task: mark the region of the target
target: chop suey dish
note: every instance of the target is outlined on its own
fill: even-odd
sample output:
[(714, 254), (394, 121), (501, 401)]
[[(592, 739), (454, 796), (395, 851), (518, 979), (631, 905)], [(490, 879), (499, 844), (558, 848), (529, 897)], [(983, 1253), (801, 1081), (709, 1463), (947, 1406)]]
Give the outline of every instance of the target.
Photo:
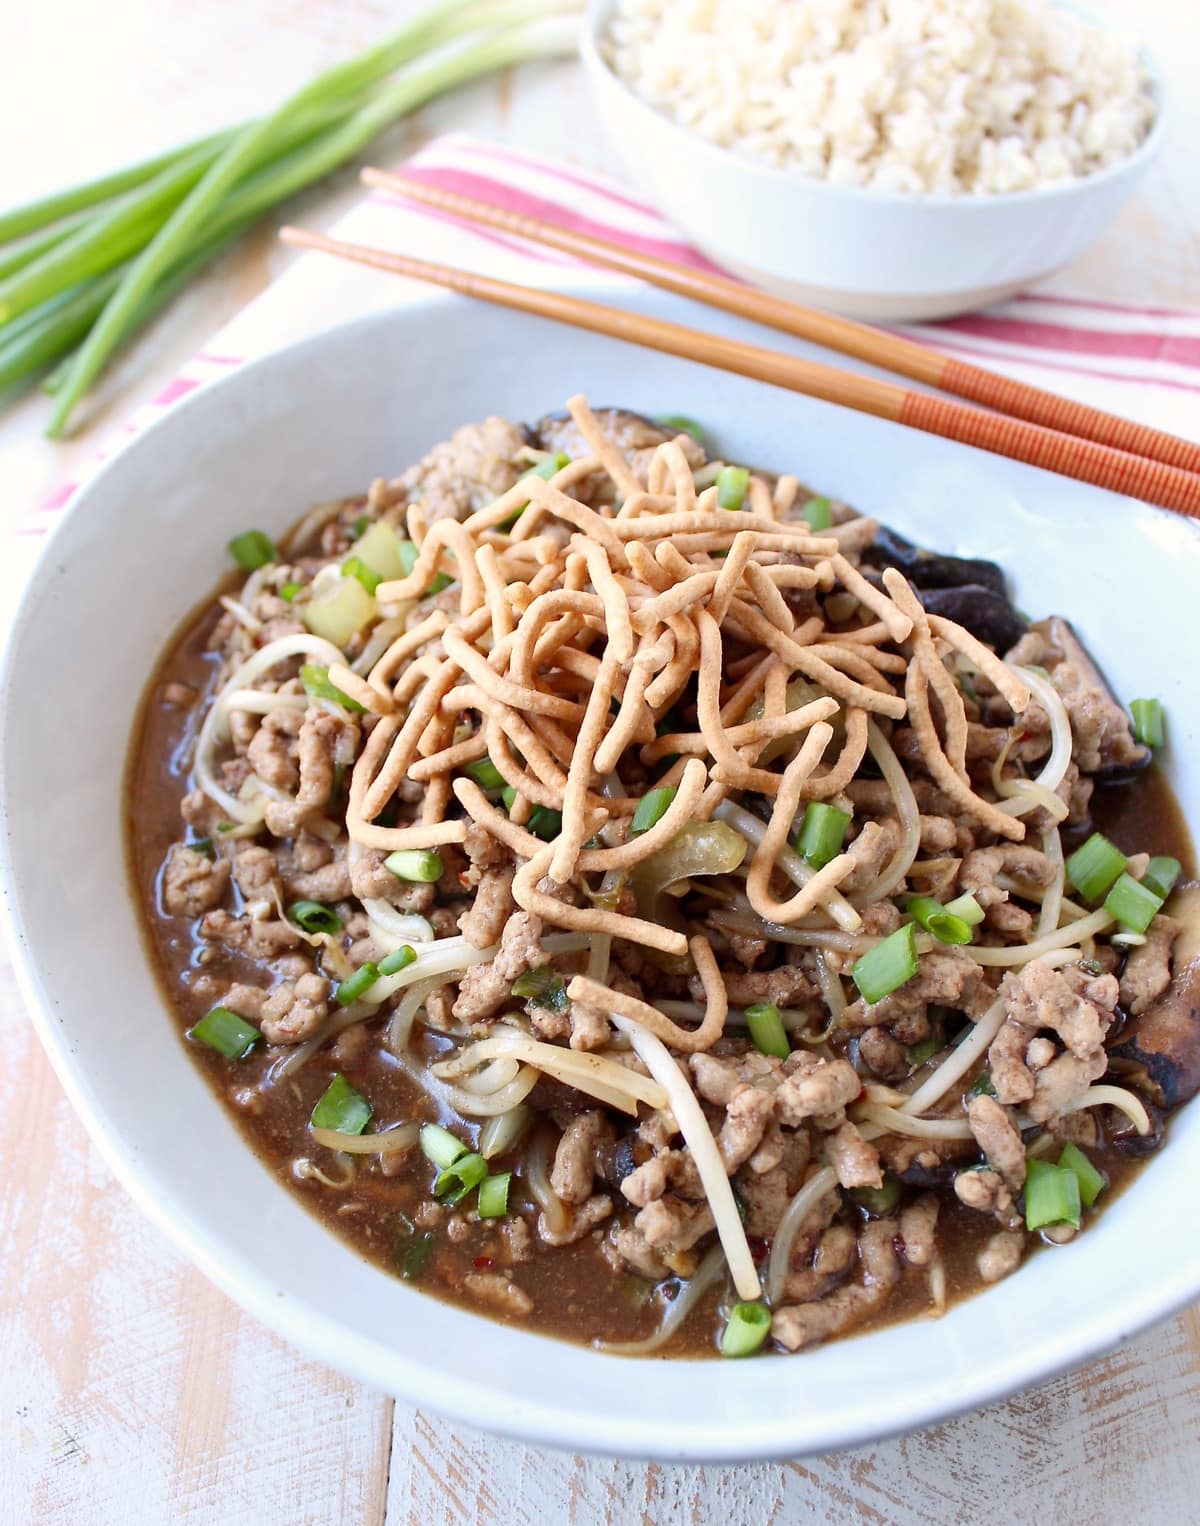
[(530, 429), (495, 419), (463, 428), (397, 480), (312, 512), (277, 546), (255, 529), (231, 543), (243, 573), (189, 623), (150, 691), (130, 775), (133, 853), (151, 935), (190, 1046), (263, 1159), (356, 1248), (427, 1290), (513, 1322), (629, 1353), (792, 1352), (874, 1322), (931, 1312), (1084, 1230), (1162, 1135), (1164, 1115), (1200, 1086), (1187, 836), (1150, 756), (1165, 727), (1157, 700), (1118, 704), (1065, 619), (1026, 624), (995, 565), (932, 554), (784, 477), (710, 459), (693, 425), (591, 408), (580, 398)]

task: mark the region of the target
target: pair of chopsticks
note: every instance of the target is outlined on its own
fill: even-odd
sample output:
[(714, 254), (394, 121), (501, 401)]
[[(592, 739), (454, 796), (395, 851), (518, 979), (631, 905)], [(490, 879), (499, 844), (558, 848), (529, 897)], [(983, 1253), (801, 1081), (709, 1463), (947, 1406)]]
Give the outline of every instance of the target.
[(902, 337), (758, 291), (727, 278), (682, 266), (411, 179), (368, 168), (361, 174), (364, 182), (459, 218), (539, 243), (845, 354), (968, 400), (963, 402), (578, 298), (336, 240), (289, 226), (280, 230), (283, 241), (441, 286), (475, 298), (524, 311), (759, 380), (1002, 455), (1200, 518), (1200, 446), (963, 362)]

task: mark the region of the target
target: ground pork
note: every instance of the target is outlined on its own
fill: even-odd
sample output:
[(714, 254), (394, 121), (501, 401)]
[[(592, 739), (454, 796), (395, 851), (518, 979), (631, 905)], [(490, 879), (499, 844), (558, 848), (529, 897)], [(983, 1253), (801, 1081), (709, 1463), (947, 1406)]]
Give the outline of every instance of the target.
[(594, 1051), (604, 1048), (610, 1040), (612, 1031), (608, 1018), (601, 1012), (585, 1003), (572, 1002), (568, 1016), (570, 1027), (569, 1047), (582, 1051)]
[(900, 825), (893, 817), (879, 821), (867, 820), (846, 850), (855, 867), (839, 884), (840, 891), (845, 895), (868, 888), (877, 879), (884, 866), (892, 856), (900, 840)]
[(783, 1301), (787, 1303), (805, 1303), (822, 1297), (835, 1285), (849, 1275), (857, 1258), (857, 1236), (852, 1226), (844, 1224), (835, 1224), (826, 1229), (821, 1235), (812, 1254), (811, 1264), (789, 1270), (784, 1286)]
[(329, 981), (315, 973), (309, 973), (299, 977), (294, 983), (282, 981), (268, 996), (261, 1009), (261, 1027), (264, 1037), (272, 1044), (297, 1044), (312, 1036), (328, 1015)]
[(233, 875), (244, 898), (249, 901), (268, 900), (278, 905), (282, 894), (279, 873), (279, 864), (274, 854), (268, 848), (252, 843), (242, 843), (236, 850), (233, 861)]
[(512, 983), (522, 974), (544, 962), (540, 941), (542, 930), (541, 919), (533, 913), (518, 911), (510, 918), (503, 931), (498, 952), (493, 961), (472, 966), (463, 976), (453, 1008), (453, 1015), (462, 1022), (473, 1023), (493, 1015), (509, 1000)]
[(1031, 937), (1034, 923), (1030, 912), (1010, 901), (1010, 892), (996, 884), (997, 876), (1004, 875), (1034, 890), (1044, 889), (1053, 882), (1057, 871), (1046, 855), (1036, 848), (1020, 844), (1006, 844), (974, 850), (963, 859), (958, 879), (960, 893), (972, 893), (985, 912), (987, 923), (1009, 937), (1027, 941)]
[(230, 865), (227, 859), (213, 859), (184, 844), (176, 843), (168, 851), (161, 878), (161, 893), (163, 908), (168, 916), (195, 918), (215, 908), (224, 897), (230, 879)]
[(1120, 976), (1119, 991), (1121, 1004), (1131, 1016), (1137, 1016), (1146, 1010), (1170, 986), (1173, 948), (1183, 926), (1179, 921), (1160, 913), (1154, 919), (1147, 930), (1145, 943), (1132, 949)]
[(1055, 616), (1030, 630), (1008, 656), (1011, 662), (1040, 665), (1048, 670), (1051, 682), (1062, 698), (1072, 726), (1074, 760), (1085, 775), (1105, 770), (1141, 767), (1149, 756), (1147, 749), (1134, 741), (1127, 712), (1116, 702), (1104, 679), (1067, 621)]
[(1080, 1058), (1093, 1054), (1102, 1044), (1111, 1024), (1119, 992), (1118, 981), (1111, 975), (1092, 975), (1079, 964), (1056, 969), (1035, 958), (1015, 974), (1007, 977), (1003, 989), (1009, 1020), (1029, 1029), (1054, 1031), (1073, 1054)]
[(567, 1204), (583, 1203), (592, 1193), (598, 1149), (611, 1143), (614, 1137), (613, 1127), (607, 1116), (598, 1109), (577, 1114), (570, 1122), (559, 1140), (550, 1179), (554, 1191)]
[(745, 1227), (748, 1234), (767, 1238), (773, 1234), (790, 1200), (788, 1173), (784, 1166), (779, 1165), (761, 1174), (756, 1174), (744, 1169), (736, 1181), (745, 1212)]
[(603, 1244), (602, 1248), (610, 1252), (618, 1270), (626, 1266), (636, 1274), (652, 1281), (658, 1281), (669, 1275), (670, 1269), (659, 1253), (651, 1247), (638, 1229), (631, 1225), (615, 1225), (611, 1235)]
[(980, 966), (960, 948), (933, 949), (921, 958), (917, 974), (904, 985), (877, 1003), (869, 1004), (860, 998), (846, 1008), (839, 1021), (840, 1026), (854, 1031), (874, 1026), (886, 1026), (894, 1032), (898, 1021), (915, 1016), (925, 1018), (929, 1005), (935, 1005), (966, 1013), (973, 1018), (980, 1017), (994, 999), (994, 993), (987, 983)]
[(825, 1146), (827, 1158), (843, 1188), (881, 1187), (883, 1178), (878, 1151), (864, 1139), (855, 1125), (848, 1121), (826, 1137)]
[(227, 948), (248, 954), (257, 959), (271, 959), (298, 945), (303, 941), (297, 929), (285, 921), (278, 919), (258, 919), (245, 916), (236, 917), (221, 908), (205, 913), (200, 923), (199, 935), (205, 942), (219, 944)]
[(287, 794), (293, 794), (299, 785), (298, 739), (304, 719), (303, 711), (289, 708), (270, 711), (263, 719), (247, 748), (247, 758), (254, 771), (263, 782)]
[(476, 948), (486, 948), (498, 942), (516, 905), (511, 890), (514, 868), (510, 866), (486, 870), (479, 879), (471, 907), (460, 919), (460, 933)]
[(496, 1272), (481, 1271), (468, 1273), (464, 1279), (464, 1287), (477, 1301), (487, 1304), (494, 1312), (502, 1316), (523, 1317), (531, 1314), (535, 1306), (532, 1297), (514, 1283), (506, 1274)]
[[(774, 970), (766, 971), (752, 971), (737, 969), (723, 969), (721, 973), (725, 982), (730, 1004), (742, 1007), (752, 1004), (767, 1003), (786, 1008), (813, 1001), (819, 994), (817, 988), (801, 967), (796, 965), (784, 965)], [(703, 1003), (705, 999), (703, 985), (698, 975), (689, 979), (689, 989), (694, 1000)]]
[(906, 1263), (916, 1267), (927, 1267), (932, 1260), (935, 1248), (936, 1228), (940, 1206), (938, 1198), (933, 1193), (924, 1193), (903, 1207), (899, 1217), (901, 1253)]
[(981, 1279), (987, 1283), (993, 1283), (1012, 1273), (1020, 1265), (1025, 1249), (1025, 1235), (1018, 1231), (1000, 1231), (988, 1240), (977, 1256), (977, 1265)]
[(410, 501), (419, 501), (428, 524), (449, 516), (460, 520), (503, 494), (529, 465), (516, 459), (529, 442), (525, 427), (492, 416), (479, 423), (463, 425), (455, 431), (448, 441), (440, 443), (401, 476), (398, 483)]
[(772, 1337), (789, 1351), (795, 1351), (842, 1332), (861, 1322), (887, 1299), (901, 1273), (893, 1245), (899, 1230), (897, 1220), (888, 1218), (877, 1220), (865, 1226), (859, 1238), (859, 1258), (862, 1281), (836, 1290), (818, 1301), (781, 1307), (773, 1314)]
[(313, 820), (330, 801), (337, 769), (348, 769), (354, 762), (358, 747), (359, 729), (357, 722), (349, 716), (337, 716), (311, 706), (304, 717), (297, 741), (299, 781), (293, 801), (268, 801), (264, 809), (266, 827), (276, 837), (291, 837)]
[(990, 1164), (999, 1172), (1015, 1194), (1024, 1186), (1026, 1170), (1025, 1150), (1021, 1137), (1004, 1108), (991, 1096), (982, 1094), (971, 1099), (967, 1112), (967, 1119), (973, 1135)]
[(728, 1105), (739, 1085), (760, 1081), (769, 1076), (773, 1077), (782, 1069), (782, 1063), (778, 1058), (766, 1056), (752, 1050), (738, 1059), (697, 1052), (687, 1058), (696, 1090), (703, 1099), (723, 1107)]
[(284, 874), (284, 884), (289, 899), (308, 899), (327, 904), (348, 899), (353, 893), (350, 869), (343, 852), (339, 852), (337, 857), (322, 865), (308, 870), (292, 870)]
[(775, 1092), (777, 1115), (782, 1123), (793, 1127), (812, 1117), (835, 1114), (858, 1097), (862, 1090), (861, 1080), (850, 1064), (842, 1059), (824, 1060), (801, 1052), (803, 1058), (815, 1061), (790, 1073)]
[(966, 1206), (980, 1212), (993, 1214), (1006, 1228), (1016, 1228), (1020, 1221), (1016, 1212), (1013, 1193), (997, 1170), (987, 1167), (961, 1171), (954, 1178), (955, 1195)]
[(538, 1234), (543, 1242), (554, 1247), (559, 1247), (577, 1242), (610, 1217), (614, 1211), (612, 1199), (605, 1193), (596, 1193), (572, 1210), (567, 1223), (562, 1229), (555, 1229), (548, 1224), (544, 1212), (538, 1216)]
[(901, 1080), (909, 1073), (910, 1067), (906, 1047), (880, 1026), (865, 1030), (860, 1040), (858, 1052), (862, 1060), (875, 1075), (885, 1080)]
[(634, 1223), (648, 1244), (666, 1258), (687, 1250), (713, 1228), (714, 1220), (707, 1203), (688, 1203), (673, 1194), (667, 1194), (650, 1202), (637, 1213)]

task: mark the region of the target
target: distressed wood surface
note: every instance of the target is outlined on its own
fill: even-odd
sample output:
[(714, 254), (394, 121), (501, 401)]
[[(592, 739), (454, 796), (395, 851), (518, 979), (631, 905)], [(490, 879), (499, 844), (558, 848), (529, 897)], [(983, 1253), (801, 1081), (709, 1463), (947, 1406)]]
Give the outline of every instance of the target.
[[(292, 1526), (297, 1522), (443, 1526), (456, 1523), (589, 1526), (879, 1522), (1000, 1523), (1200, 1519), (1200, 1312), (1195, 1309), (1106, 1358), (1006, 1402), (915, 1435), (845, 1454), (751, 1467), (669, 1467), (565, 1456), (464, 1431), (309, 1363), (248, 1318), (185, 1263), (114, 1182), (68, 1105), (30, 1029), (10, 972), (0, 964), (0, 1463), (0, 1526), (35, 1522)], [(48, 0), (5, 14), (7, 75), (0, 96), (0, 142), (22, 148), (0, 155), (0, 206), (258, 109), (322, 64), (369, 40), (416, 6), (409, 0), (117, 0), (108, 7)], [(1179, 96), (1175, 140), (1134, 208), (1059, 284), (1106, 299), (1200, 305), (1200, 186), (1191, 155), (1200, 126), (1200, 45), (1194, 25), (1179, 31), (1177, 0), (1093, 0), (1093, 7), (1137, 22), (1162, 57)], [(220, 262), (116, 369), (77, 440), (53, 448), (41, 439), (42, 399), (31, 399), (0, 421), (0, 524), (57, 483), (78, 457), (280, 270), (288, 256), (260, 232)], [(429, 135), (459, 127), (615, 171), (574, 67), (522, 71), (438, 104), (388, 136), (375, 158), (395, 164)], [(328, 224), (357, 193), (345, 173), (300, 200), (295, 219)]]

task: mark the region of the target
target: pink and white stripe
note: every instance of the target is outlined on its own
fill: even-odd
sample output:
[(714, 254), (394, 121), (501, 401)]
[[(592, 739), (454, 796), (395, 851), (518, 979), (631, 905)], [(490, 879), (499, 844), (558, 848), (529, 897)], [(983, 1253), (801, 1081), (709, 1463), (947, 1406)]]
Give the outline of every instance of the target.
[[(905, 327), (903, 333), (1016, 378), (1191, 438), (1200, 435), (1200, 312), (1133, 306), (1037, 292), (1022, 295), (996, 309), (935, 325)], [(40, 536), (84, 483), (129, 440), (199, 387), (273, 348), (344, 318), (417, 300), (427, 288), (382, 273), (306, 255), (243, 311), (154, 398), (119, 428), (75, 479), (56, 490), (20, 532)], [(596, 175), (465, 135), (449, 135), (430, 144), (409, 163), (405, 171), (430, 183), (697, 267), (712, 266), (638, 196)], [(526, 284), (556, 286), (577, 281), (583, 268), (579, 261), (375, 192), (365, 197), (332, 231), (337, 237), (475, 269)], [(591, 273), (616, 291), (635, 283), (609, 272)]]

